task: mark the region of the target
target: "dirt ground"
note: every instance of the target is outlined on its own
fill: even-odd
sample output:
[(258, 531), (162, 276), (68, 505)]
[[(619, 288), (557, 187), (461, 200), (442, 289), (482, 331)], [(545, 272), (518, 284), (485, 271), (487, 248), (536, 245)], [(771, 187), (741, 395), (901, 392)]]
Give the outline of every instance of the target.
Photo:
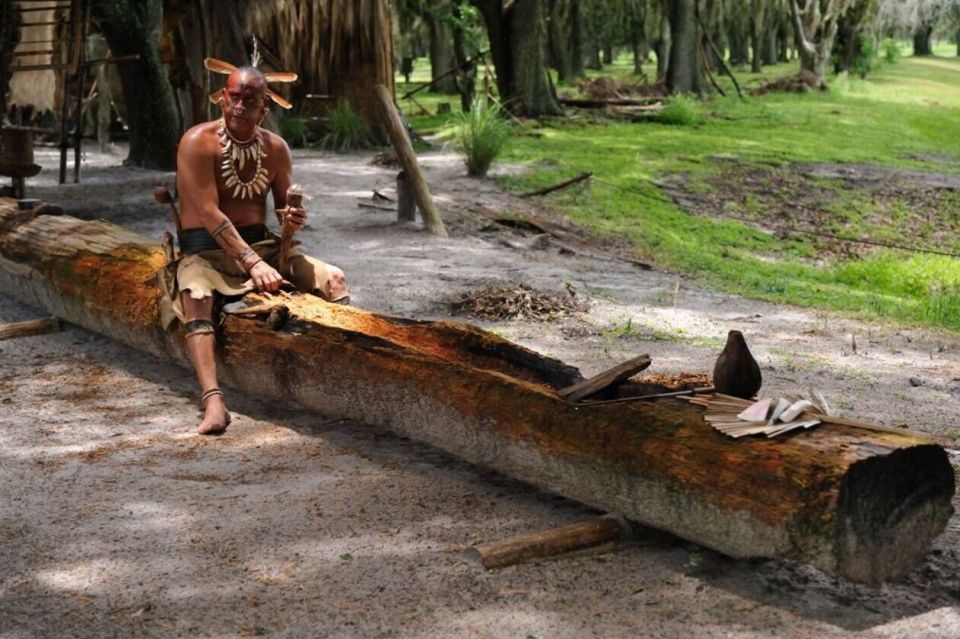
[[(739, 562), (676, 539), (487, 572), (463, 554), (472, 544), (574, 521), (593, 511), (374, 428), (309, 412), (281, 402), (227, 394), (236, 419), (226, 436), (211, 439), (193, 435), (198, 415), (192, 374), (70, 325), (61, 333), (0, 342), (0, 637), (515, 637), (521, 639), (557, 637), (960, 637), (960, 516), (954, 517), (927, 560), (902, 582), (871, 590), (802, 565), (779, 561)], [(377, 189), (390, 195), (396, 170), (369, 165), (370, 156), (296, 152), (296, 176), (312, 196), (313, 224), (302, 234), (307, 249), (346, 269), (358, 307), (419, 319), (450, 317), (449, 303), (487, 286), (527, 285), (542, 291), (574, 290), (588, 309), (545, 324), (526, 321), (476, 322), (526, 346), (577, 365), (588, 375), (646, 351), (656, 373), (710, 370), (729, 328), (742, 329), (763, 370), (766, 393), (820, 388), (841, 414), (960, 436), (960, 339), (955, 335), (869, 323), (710, 292), (684, 277), (649, 269), (578, 242), (575, 234), (540, 235), (490, 222), (490, 215), (536, 213), (536, 205), (499, 192), (490, 182), (467, 179), (456, 155), (440, 150), (424, 157), (429, 179), (453, 234), (448, 240), (426, 235), (417, 224), (397, 225), (391, 212), (359, 207)], [(156, 238), (170, 225), (165, 211), (151, 201), (152, 187), (173, 175), (120, 168), (121, 155), (88, 153), (82, 185), (55, 186), (56, 157), (51, 149), (38, 150), (45, 171), (31, 183), (31, 195), (58, 202), (80, 217), (102, 217)], [(43, 314), (0, 297), (0, 321), (27, 319)]]

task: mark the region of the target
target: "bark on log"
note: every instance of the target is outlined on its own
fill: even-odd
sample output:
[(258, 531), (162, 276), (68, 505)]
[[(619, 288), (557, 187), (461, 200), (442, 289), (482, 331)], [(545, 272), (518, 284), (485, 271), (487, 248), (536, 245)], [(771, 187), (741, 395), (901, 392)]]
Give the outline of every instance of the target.
[[(701, 409), (673, 399), (613, 405), (584, 410), (566, 402), (556, 391), (582, 379), (576, 369), (538, 355), (478, 329), (454, 322), (416, 322), (326, 303), (312, 295), (283, 298), (290, 317), (278, 331), (271, 330), (260, 316), (226, 316), (218, 342), (218, 360), (224, 383), (236, 389), (292, 400), (329, 415), (381, 426), (463, 458), (643, 524), (659, 528), (734, 557), (788, 557), (852, 579), (874, 584), (903, 575), (916, 565), (951, 517), (954, 474), (943, 448), (917, 435), (867, 431), (833, 423), (780, 439), (729, 440), (705, 423)], [(158, 290), (147, 282), (165, 260), (158, 243), (107, 223), (43, 215), (20, 224), (3, 224), (17, 213), (8, 199), (0, 207), (0, 293), (189, 368), (182, 337), (159, 329)]]
[(392, 93), (382, 85), (377, 85), (376, 90), (386, 128), (408, 181), (414, 192), (415, 197), (425, 224), (430, 233), (443, 237), (447, 237), (447, 232), (436, 209), (425, 178), (421, 170), (414, 151), (393, 100)]

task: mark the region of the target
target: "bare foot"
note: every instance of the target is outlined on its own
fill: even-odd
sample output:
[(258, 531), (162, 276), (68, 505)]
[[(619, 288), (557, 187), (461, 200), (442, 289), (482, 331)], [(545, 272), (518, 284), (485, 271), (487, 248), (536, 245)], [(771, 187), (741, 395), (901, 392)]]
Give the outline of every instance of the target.
[(198, 427), (198, 433), (202, 435), (215, 435), (225, 432), (231, 421), (231, 417), (221, 395), (213, 395), (207, 399), (205, 403), (204, 416)]

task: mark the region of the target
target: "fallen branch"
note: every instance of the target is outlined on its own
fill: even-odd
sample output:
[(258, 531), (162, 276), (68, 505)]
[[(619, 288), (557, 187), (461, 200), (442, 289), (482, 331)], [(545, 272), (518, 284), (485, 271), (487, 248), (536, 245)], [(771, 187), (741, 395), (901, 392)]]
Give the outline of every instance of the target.
[(579, 175), (551, 186), (536, 190), (520, 194), (520, 198), (526, 198), (548, 194), (555, 191), (560, 190), (589, 178), (594, 174), (588, 171)]
[(43, 319), (0, 324), (0, 340), (10, 339), (18, 337), (40, 335), (60, 331), (62, 327), (59, 319), (55, 318), (47, 318)]
[(664, 96), (651, 96), (646, 98), (611, 98), (607, 99), (597, 98), (592, 99), (578, 98), (559, 98), (558, 100), (562, 105), (582, 108), (603, 108), (611, 106), (643, 106), (648, 104), (662, 101)]
[(364, 202), (357, 202), (358, 207), (371, 209), (388, 212), (393, 212), (396, 210), (392, 207)]
[(599, 517), (551, 529), (522, 534), (497, 541), (477, 545), (467, 551), (468, 555), (478, 559), (486, 569), (504, 567), (524, 562), (534, 561), (572, 552), (623, 541), (632, 536), (631, 526), (622, 524), (612, 517)]

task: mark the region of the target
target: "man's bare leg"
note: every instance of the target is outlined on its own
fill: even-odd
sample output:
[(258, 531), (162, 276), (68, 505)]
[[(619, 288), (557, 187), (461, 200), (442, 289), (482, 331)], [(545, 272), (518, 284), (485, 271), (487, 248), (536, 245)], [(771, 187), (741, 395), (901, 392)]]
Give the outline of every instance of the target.
[[(223, 394), (219, 390), (214, 352), (215, 346), (215, 335), (210, 324), (212, 317), (213, 298), (193, 299), (187, 291), (181, 295), (187, 327), (186, 344), (195, 369), (202, 394), (204, 416), (198, 427), (199, 434), (218, 434), (224, 432), (230, 423), (231, 418), (223, 398)], [(207, 325), (210, 329), (204, 330)]]

